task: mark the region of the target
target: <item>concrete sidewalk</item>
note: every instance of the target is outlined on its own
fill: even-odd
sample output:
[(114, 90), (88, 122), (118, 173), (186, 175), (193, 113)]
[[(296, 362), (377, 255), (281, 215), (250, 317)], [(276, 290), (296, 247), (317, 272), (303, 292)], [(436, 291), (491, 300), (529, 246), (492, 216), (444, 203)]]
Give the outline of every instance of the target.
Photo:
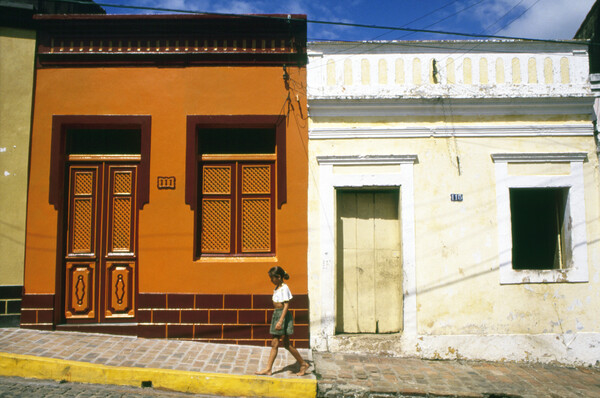
[(519, 397), (525, 398), (538, 397), (568, 398), (573, 397), (600, 397), (600, 367), (584, 367), (578, 368), (552, 365), (466, 361), (430, 361), (421, 359), (335, 353), (312, 353), (308, 350), (300, 350), (301, 354), (310, 360), (312, 373), (303, 377), (294, 376), (297, 366), (287, 351), (281, 350), (274, 367), (275, 373), (272, 377), (254, 376), (255, 370), (263, 368), (271, 348), (215, 344), (197, 342), (69, 332), (49, 332), (8, 328), (0, 330), (0, 375), (81, 382), (138, 386), (142, 385), (194, 393), (234, 396), (283, 397), (429, 397), (478, 397), (482, 398)]

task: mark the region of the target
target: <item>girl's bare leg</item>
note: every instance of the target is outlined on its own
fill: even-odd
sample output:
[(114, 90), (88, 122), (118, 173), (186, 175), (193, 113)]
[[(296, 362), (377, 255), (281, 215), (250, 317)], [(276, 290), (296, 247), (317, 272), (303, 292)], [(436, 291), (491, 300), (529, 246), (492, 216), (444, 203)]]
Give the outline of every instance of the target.
[(284, 346), (292, 355), (297, 361), (300, 365), (300, 371), (295, 375), (301, 376), (305, 375), (309, 367), (309, 364), (303, 360), (303, 359), (296, 348), (291, 345), (290, 344), (288, 335), (284, 335)]
[(278, 352), (279, 340), (279, 338), (274, 336), (272, 340), (272, 345), (271, 343), (272, 348), (270, 354), (267, 366), (264, 370), (255, 372), (256, 375), (271, 375), (272, 373), (272, 368)]

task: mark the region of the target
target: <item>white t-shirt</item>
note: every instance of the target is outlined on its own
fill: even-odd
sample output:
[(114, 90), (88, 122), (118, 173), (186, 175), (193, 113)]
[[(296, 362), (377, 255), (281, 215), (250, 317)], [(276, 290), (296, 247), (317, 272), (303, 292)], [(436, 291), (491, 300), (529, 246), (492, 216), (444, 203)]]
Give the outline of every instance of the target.
[(289, 288), (285, 283), (282, 283), (282, 284), (278, 289), (274, 290), (273, 296), (272, 298), (273, 302), (280, 303), (288, 301), (292, 299), (292, 297), (293, 297)]

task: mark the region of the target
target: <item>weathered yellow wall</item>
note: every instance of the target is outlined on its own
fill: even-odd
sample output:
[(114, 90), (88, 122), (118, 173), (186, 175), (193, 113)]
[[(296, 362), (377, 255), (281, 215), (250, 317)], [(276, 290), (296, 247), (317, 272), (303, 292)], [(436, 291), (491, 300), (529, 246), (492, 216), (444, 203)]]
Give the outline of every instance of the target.
[[(532, 334), (600, 331), (600, 319), (592, 308), (600, 308), (600, 282), (599, 249), (600, 232), (598, 190), (598, 164), (593, 137), (512, 137), (438, 137), (379, 139), (338, 139), (310, 141), (310, 164), (309, 223), (317, 225), (320, 204), (318, 195), (319, 179), (317, 156), (416, 154), (419, 160), (414, 166), (414, 180), (417, 306), (417, 330), (419, 335), (504, 334)], [(584, 164), (585, 201), (587, 226), (589, 283), (565, 283), (501, 285), (499, 280), (498, 239), (495, 169), (491, 154), (509, 152), (588, 152), (588, 159)], [(347, 119), (313, 118), (310, 128), (380, 128), (386, 126), (408, 127), (440, 124), (449, 127), (448, 120), (435, 117), (366, 117)], [(454, 123), (475, 123), (485, 129), (485, 125), (530, 124), (538, 126), (554, 124), (590, 124), (587, 116), (570, 115), (566, 116), (500, 116), (454, 117)], [(510, 174), (560, 174), (565, 171), (562, 164), (534, 165), (528, 172), (526, 165), (511, 166)], [(320, 264), (319, 234), (324, 232), (311, 229), (309, 263)], [(463, 202), (451, 202), (450, 193), (464, 194)], [(379, 173), (386, 173), (393, 166), (381, 166)], [(363, 171), (371, 173), (379, 166), (370, 166)], [(319, 310), (313, 307), (311, 315)], [(320, 275), (312, 275), (315, 281)]]
[(0, 27), (0, 174), (0, 236), (0, 285), (23, 285), (25, 229), (30, 126), (32, 103), (35, 44), (35, 31)]

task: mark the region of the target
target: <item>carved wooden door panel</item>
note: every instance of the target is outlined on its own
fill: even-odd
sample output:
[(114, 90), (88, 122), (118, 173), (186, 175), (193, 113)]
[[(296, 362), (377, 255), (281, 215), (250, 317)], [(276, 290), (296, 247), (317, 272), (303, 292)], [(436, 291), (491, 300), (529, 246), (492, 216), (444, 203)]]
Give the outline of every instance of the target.
[(137, 190), (137, 165), (100, 162), (101, 163), (70, 164), (68, 171), (68, 188), (65, 272), (65, 318), (67, 322), (102, 322), (131, 321), (135, 316), (135, 303), (137, 260), (136, 234), (137, 218), (136, 194)]

